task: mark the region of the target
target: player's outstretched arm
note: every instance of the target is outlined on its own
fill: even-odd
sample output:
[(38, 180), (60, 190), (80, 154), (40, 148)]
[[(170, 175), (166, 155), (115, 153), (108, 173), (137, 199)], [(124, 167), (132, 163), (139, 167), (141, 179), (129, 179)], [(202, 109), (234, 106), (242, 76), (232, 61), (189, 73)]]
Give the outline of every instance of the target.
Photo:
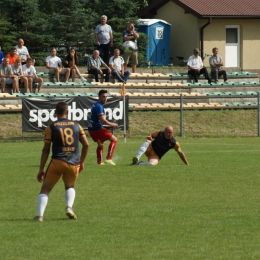
[(84, 162), (86, 157), (88, 153), (89, 145), (88, 141), (85, 135), (80, 137), (80, 142), (82, 145), (81, 155), (80, 158), (80, 165), (79, 174), (84, 168)]
[(178, 154), (182, 161), (187, 165), (189, 165), (189, 164), (185, 155), (184, 152), (180, 151), (177, 151)]
[(175, 151), (176, 151), (183, 162), (187, 165), (189, 165), (189, 164), (185, 155), (184, 152), (182, 152), (179, 142), (176, 142), (175, 146), (174, 147)]

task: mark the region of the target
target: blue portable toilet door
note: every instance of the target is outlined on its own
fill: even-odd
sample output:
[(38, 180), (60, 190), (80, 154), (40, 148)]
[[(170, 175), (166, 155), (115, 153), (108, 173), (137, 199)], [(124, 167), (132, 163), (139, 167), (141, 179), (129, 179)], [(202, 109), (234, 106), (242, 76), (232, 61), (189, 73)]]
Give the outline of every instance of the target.
[(150, 40), (149, 38), (150, 46), (150, 56), (149, 60), (155, 65), (166, 65), (168, 64), (166, 52), (166, 46), (167, 42), (164, 38), (164, 34), (165, 28), (157, 23), (150, 27), (149, 30)]

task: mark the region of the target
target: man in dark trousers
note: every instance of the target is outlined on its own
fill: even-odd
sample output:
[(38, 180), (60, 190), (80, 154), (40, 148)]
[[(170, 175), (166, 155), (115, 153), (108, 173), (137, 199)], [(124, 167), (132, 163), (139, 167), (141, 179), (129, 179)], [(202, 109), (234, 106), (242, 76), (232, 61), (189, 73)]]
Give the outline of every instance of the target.
[(198, 75), (204, 74), (206, 80), (207, 79), (209, 84), (210, 83), (211, 83), (207, 69), (204, 66), (201, 58), (199, 55), (200, 52), (198, 48), (195, 48), (194, 50), (194, 54), (191, 56), (189, 58), (187, 63), (188, 67), (188, 74), (192, 76), (193, 77), (195, 82), (198, 82)]

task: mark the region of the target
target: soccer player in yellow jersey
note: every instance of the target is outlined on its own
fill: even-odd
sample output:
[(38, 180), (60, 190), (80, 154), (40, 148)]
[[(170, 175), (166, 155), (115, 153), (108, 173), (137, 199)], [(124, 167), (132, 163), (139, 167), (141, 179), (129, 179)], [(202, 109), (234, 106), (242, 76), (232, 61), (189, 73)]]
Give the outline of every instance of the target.
[[(165, 127), (164, 131), (156, 131), (155, 133), (151, 134), (146, 137), (147, 141), (142, 144), (137, 153), (135, 157), (133, 157), (132, 164), (135, 165), (157, 165), (162, 156), (171, 149), (174, 149), (178, 154), (182, 161), (187, 165), (189, 164), (183, 151), (181, 150), (180, 145), (175, 139), (173, 136), (174, 132), (173, 128), (170, 126), (166, 126), (168, 127)], [(139, 160), (144, 153), (148, 158), (148, 162), (144, 162), (140, 161), (139, 163)]]
[[(44, 146), (42, 151), (39, 171), (37, 175), (37, 179), (39, 182), (43, 182), (38, 199), (37, 215), (34, 220), (39, 221), (43, 221), (43, 216), (48, 200), (48, 196), (52, 189), (62, 176), (65, 188), (66, 214), (70, 219), (76, 220), (76, 216), (72, 209), (75, 198), (75, 191), (74, 187), (79, 173), (84, 169), (84, 162), (88, 152), (89, 145), (83, 128), (76, 122), (67, 119), (68, 113), (68, 105), (64, 102), (58, 102), (55, 113), (57, 116), (57, 120), (45, 128)], [(52, 143), (52, 160), (45, 172), (44, 168), (49, 155)], [(81, 155), (79, 155), (80, 145), (79, 147), (79, 142), (82, 144)]]

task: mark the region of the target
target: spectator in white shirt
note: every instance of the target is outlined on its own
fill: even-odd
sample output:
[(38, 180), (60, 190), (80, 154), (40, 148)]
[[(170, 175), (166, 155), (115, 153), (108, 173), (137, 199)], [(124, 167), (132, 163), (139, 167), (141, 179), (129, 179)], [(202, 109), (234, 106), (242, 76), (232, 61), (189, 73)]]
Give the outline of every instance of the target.
[(126, 70), (124, 70), (124, 61), (123, 57), (120, 56), (120, 51), (119, 49), (115, 49), (114, 52), (114, 56), (111, 57), (109, 61), (109, 65), (111, 69), (112, 72), (110, 73), (113, 75), (120, 81), (118, 82), (124, 82), (125, 84), (130, 75), (130, 71)]
[[(21, 37), (19, 40), (18, 38), (18, 43), (15, 47), (17, 50), (17, 55), (21, 58), (23, 66), (25, 64), (27, 59), (30, 58), (31, 58), (29, 54), (28, 50), (26, 46), (24, 46), (24, 41)], [(35, 64), (35, 59), (32, 59), (33, 65)]]
[(28, 58), (26, 62), (27, 63), (22, 66), (22, 70), (25, 77), (26, 76), (28, 80), (28, 87), (30, 92), (32, 93), (33, 85), (36, 83), (38, 83), (38, 94), (40, 91), (42, 86), (43, 80), (43, 79), (37, 76), (35, 68), (32, 64), (33, 64), (33, 60), (30, 58)]
[(46, 66), (49, 70), (49, 73), (55, 74), (56, 83), (60, 83), (60, 73), (63, 74), (65, 74), (65, 83), (67, 84), (69, 79), (70, 73), (70, 68), (63, 68), (62, 62), (60, 58), (57, 55), (56, 57), (57, 51), (55, 47), (51, 48), (51, 55), (46, 58)]
[(194, 78), (194, 82), (198, 82), (198, 75), (204, 74), (206, 80), (207, 79), (209, 84), (210, 83), (211, 83), (207, 69), (204, 66), (201, 58), (199, 55), (200, 52), (198, 48), (195, 48), (194, 50), (194, 54), (191, 56), (189, 58), (187, 63), (188, 67), (188, 74), (192, 76)]

